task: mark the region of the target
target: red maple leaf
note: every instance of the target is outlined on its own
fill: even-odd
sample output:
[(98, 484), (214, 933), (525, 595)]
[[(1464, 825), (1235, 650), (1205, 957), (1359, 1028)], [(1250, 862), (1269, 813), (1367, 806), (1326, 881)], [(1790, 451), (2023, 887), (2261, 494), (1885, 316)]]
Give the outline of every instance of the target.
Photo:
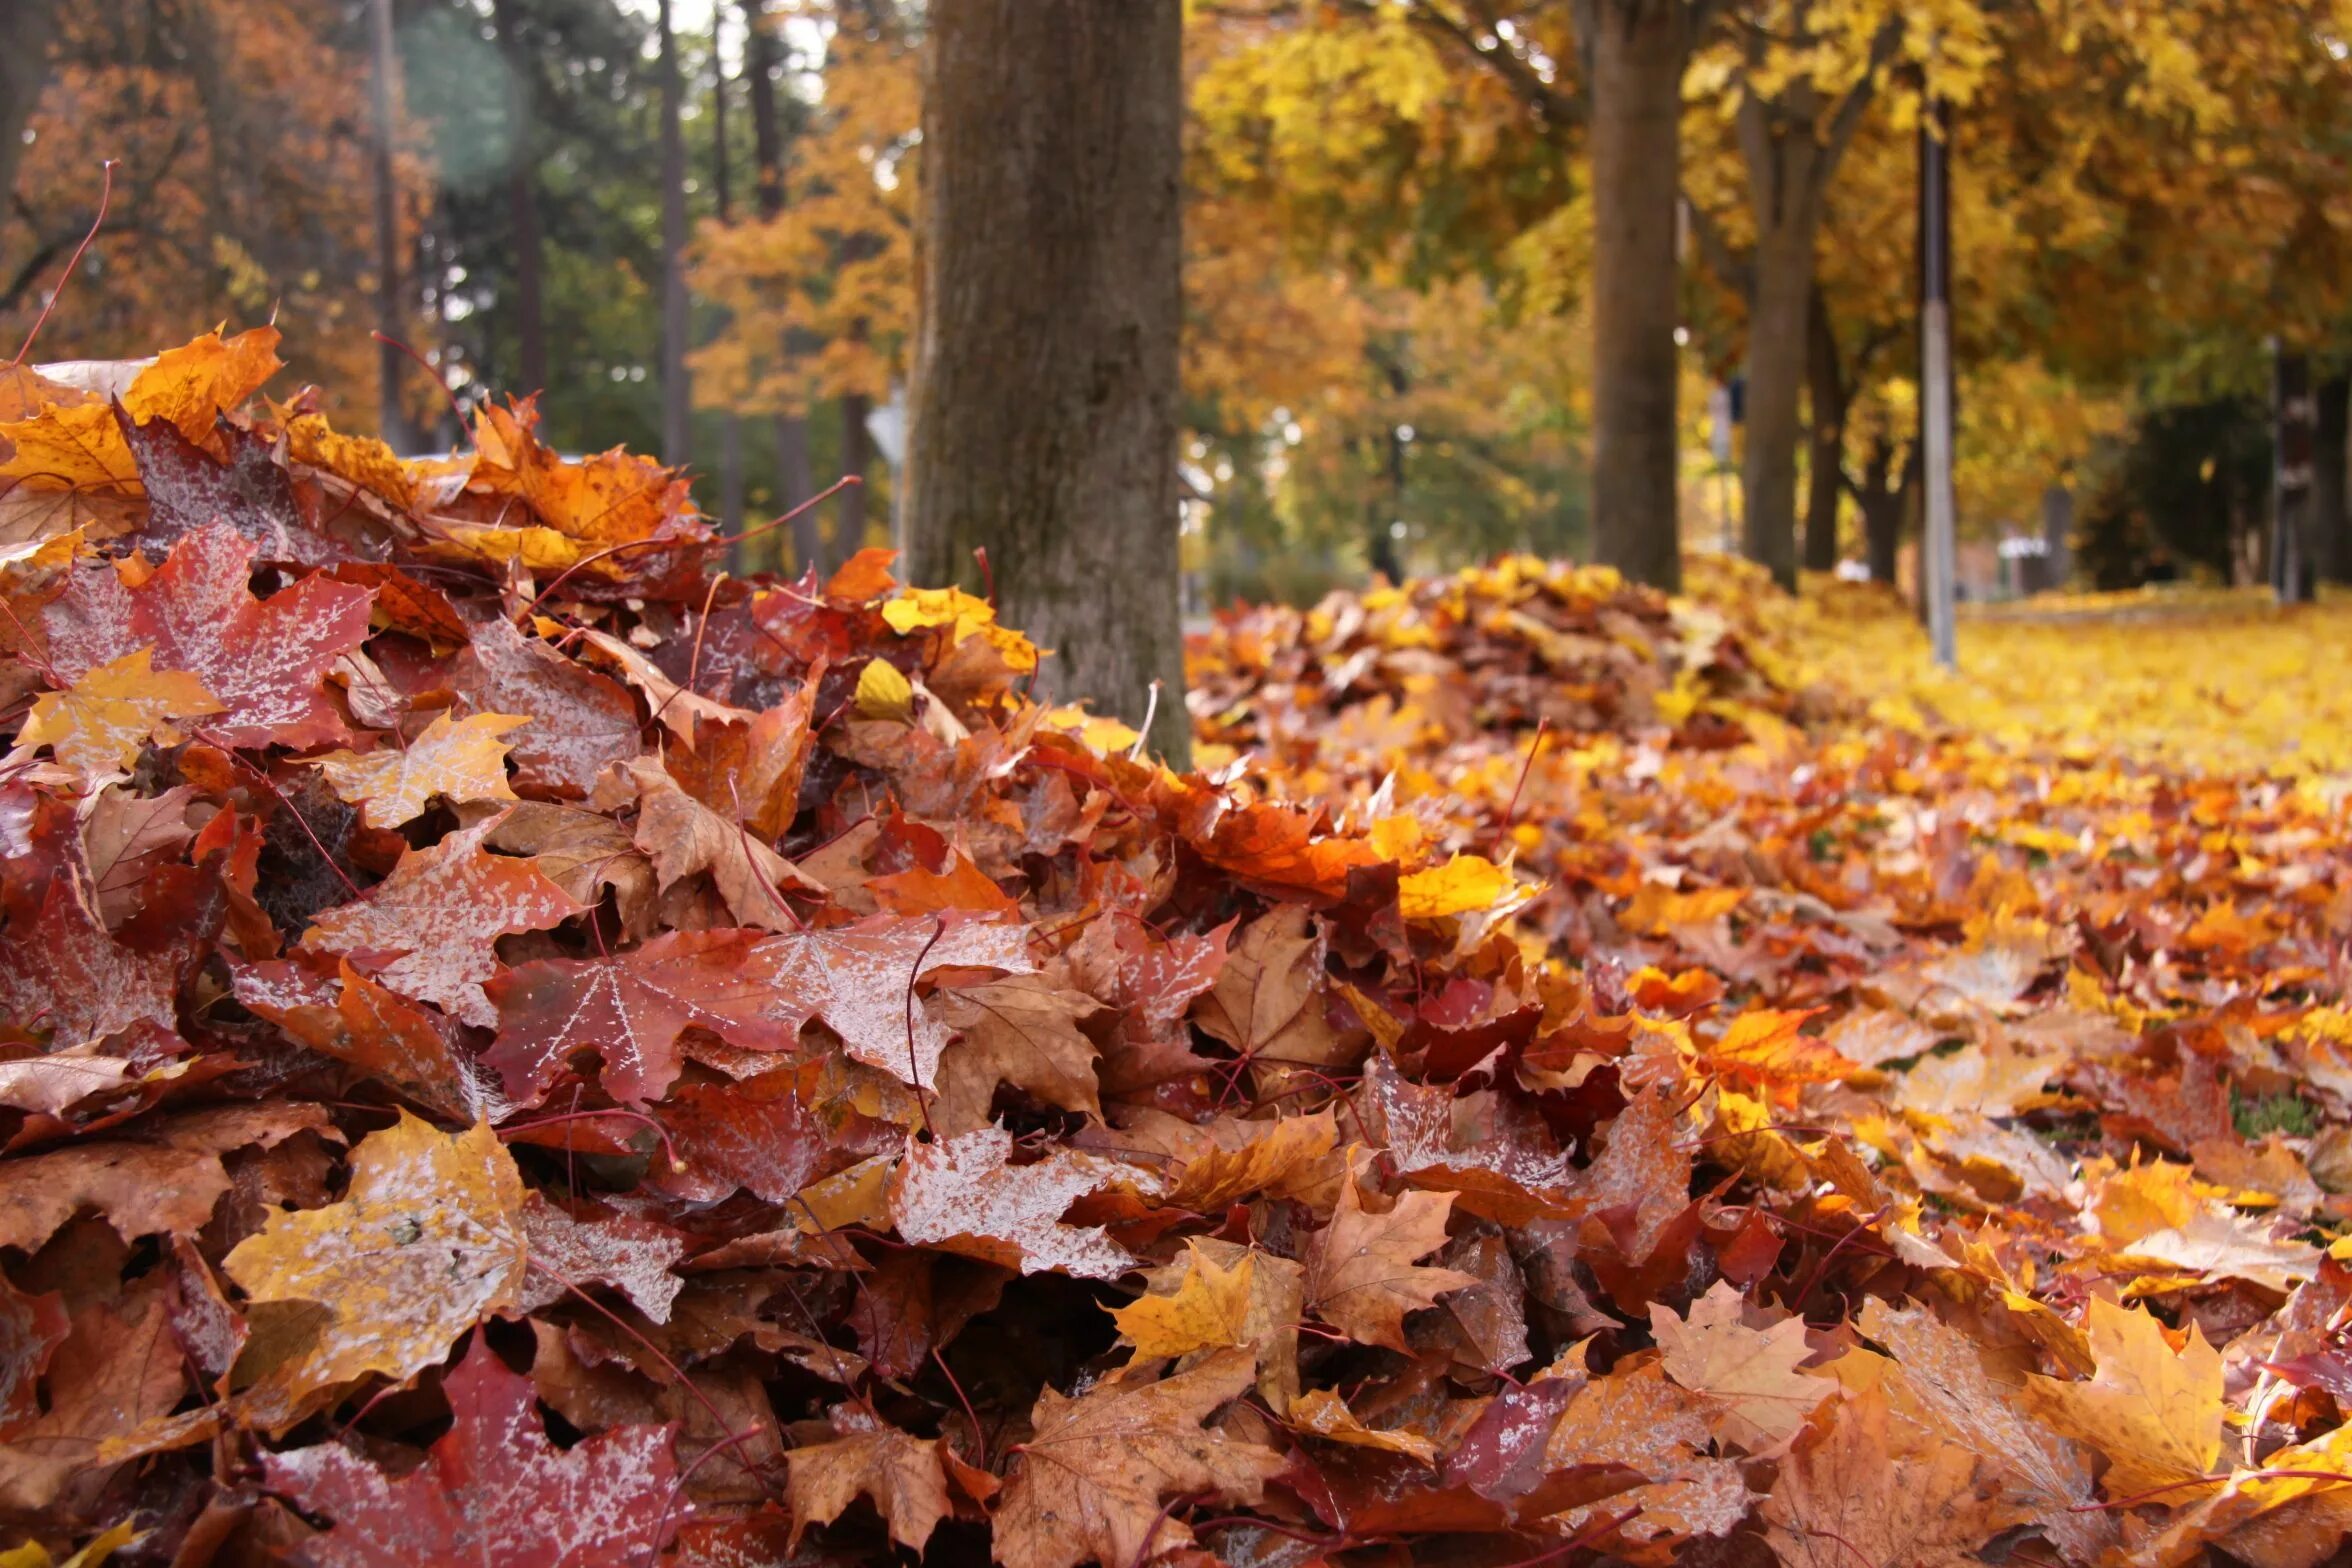
[(677, 1038), (684, 1029), (698, 1025), (745, 1049), (779, 1052), (792, 1048), (800, 1021), (780, 1014), (772, 950), (763, 948), (761, 931), (721, 929), (663, 934), (633, 950), (581, 960), (541, 960), (517, 966), (489, 983), (489, 994), (499, 1011), (500, 1033), (485, 1059), (502, 1074), (509, 1094), (522, 1103), (536, 1103), (569, 1056), (593, 1048), (601, 1058), (603, 1088), (617, 1099), (635, 1102), (660, 1098), (679, 1073)]
[(153, 575), (134, 588), (112, 566), (81, 571), (45, 613), (50, 659), (58, 675), (68, 680), (143, 648), (152, 648), (154, 669), (192, 672), (227, 710), (206, 725), (206, 734), (227, 745), (304, 747), (343, 739), (347, 729), (324, 690), (323, 677), (337, 659), (359, 647), (368, 633), (371, 592), (315, 574), (265, 600), (255, 600), (248, 587), (255, 546), (235, 529), (215, 523), (184, 536)]
[(332, 1521), (330, 1530), (303, 1543), (305, 1556), (322, 1568), (381, 1568), (386, 1565), (465, 1562), (483, 1568), (628, 1568), (655, 1556), (681, 1518), (682, 1508), (669, 1506), (674, 1470), (672, 1426), (618, 1426), (561, 1451), (551, 1443), (537, 1414), (530, 1380), (508, 1370), (480, 1337), (442, 1383), (455, 1419), (421, 1465), (395, 1479), (350, 1450), (330, 1444), (263, 1456), (267, 1484), (303, 1509)]

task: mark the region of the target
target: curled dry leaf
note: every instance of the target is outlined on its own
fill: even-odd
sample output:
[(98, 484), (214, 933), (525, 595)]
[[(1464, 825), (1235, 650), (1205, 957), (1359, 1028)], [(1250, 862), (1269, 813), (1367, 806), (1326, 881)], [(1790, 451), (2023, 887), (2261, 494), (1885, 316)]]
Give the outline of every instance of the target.
[(1032, 1416), (1034, 1433), (1021, 1448), (1019, 1462), (1004, 1489), (995, 1517), (995, 1558), (1009, 1568), (1072, 1568), (1091, 1559), (1110, 1564), (1145, 1561), (1192, 1540), (1191, 1530), (1161, 1505), (1169, 1495), (1206, 1494), (1228, 1503), (1253, 1504), (1285, 1461), (1271, 1450), (1202, 1426), (1211, 1413), (1251, 1385), (1253, 1360), (1244, 1350), (1217, 1351), (1193, 1369), (1155, 1382), (1137, 1374), (1115, 1377), (1072, 1399), (1045, 1389)]

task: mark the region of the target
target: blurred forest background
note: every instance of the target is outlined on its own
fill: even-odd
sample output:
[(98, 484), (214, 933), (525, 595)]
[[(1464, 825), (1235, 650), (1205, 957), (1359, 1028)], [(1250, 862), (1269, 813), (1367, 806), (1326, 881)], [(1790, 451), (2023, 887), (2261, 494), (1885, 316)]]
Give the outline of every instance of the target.
[[(549, 438), (573, 453), (624, 444), (692, 465), (702, 507), (732, 522), (774, 514), (846, 472), (869, 481), (830, 504), (813, 542), (830, 560), (887, 537), (914, 300), (925, 18), (909, 0), (0, 0), (0, 335), (24, 335), (96, 214), (101, 159), (118, 159), (110, 218), (40, 343), (43, 360), (143, 353), (197, 322), (278, 320), (340, 423), (375, 426), (412, 452), (458, 439), (452, 403), (539, 389)], [(1751, 441), (1786, 445), (1807, 566), (1901, 572), (1916, 501), (1915, 188), (1922, 103), (1951, 102), (1959, 498), (1971, 592), (2185, 574), (2258, 581), (2275, 465), (2273, 379), (2283, 364), (2313, 386), (2317, 567), (2352, 573), (2343, 484), (2352, 335), (2352, 101), (2335, 7), (2312, 0), (2030, 0), (1781, 0), (1719, 7), (1684, 62), (1679, 222), (1682, 543), (1702, 548), (1738, 539)], [(1592, 120), (1577, 18), (1627, 0), (1196, 0), (1186, 8), (1184, 519), (1188, 609), (1237, 597), (1309, 599), (1330, 585), (1517, 549), (1578, 556), (1591, 550)], [(431, 367), (382, 356), (379, 328)]]

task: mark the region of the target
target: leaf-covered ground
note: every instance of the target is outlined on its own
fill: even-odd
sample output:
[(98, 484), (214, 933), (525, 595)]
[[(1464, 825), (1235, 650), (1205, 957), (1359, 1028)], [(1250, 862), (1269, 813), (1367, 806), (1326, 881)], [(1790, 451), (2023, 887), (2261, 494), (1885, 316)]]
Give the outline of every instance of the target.
[(485, 413), (460, 456), (406, 465), (293, 403), (249, 402), (277, 363), (264, 333), (200, 340), (149, 365), (0, 379), (0, 676), (13, 743), (0, 782), (0, 1513), (29, 1544), (5, 1561), (573, 1565), (865, 1563), (918, 1552), (936, 1564), (1693, 1563), (2320, 1563), (2352, 1529), (2352, 1271), (2334, 1256), (2352, 1181), (2340, 609), (2276, 618), (2234, 599), (1969, 623), (1967, 681), (1932, 676), (1900, 611), (1864, 592), (1787, 601), (1719, 563), (1676, 606), (1596, 572), (1523, 561), (1222, 625), (1193, 650), (1203, 777), (1131, 760), (1121, 725), (1026, 700), (1036, 650), (973, 597), (901, 587), (871, 551), (826, 581), (737, 582), (676, 476), (622, 453), (569, 462), (536, 441), (528, 408)]

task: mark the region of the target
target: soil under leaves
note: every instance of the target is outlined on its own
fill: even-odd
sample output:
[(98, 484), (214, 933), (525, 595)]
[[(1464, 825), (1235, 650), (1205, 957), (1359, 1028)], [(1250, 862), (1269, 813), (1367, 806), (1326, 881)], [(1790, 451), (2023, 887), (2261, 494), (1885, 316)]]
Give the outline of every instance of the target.
[(1851, 668), (1851, 650), (1910, 637), (1867, 595), (1795, 606), (1735, 572), (1674, 605), (1599, 572), (1526, 561), (1224, 623), (1193, 651), (1202, 777), (1132, 759), (1119, 723), (1027, 700), (1038, 651), (967, 594), (902, 588), (871, 550), (826, 580), (739, 582), (677, 475), (621, 452), (572, 462), (539, 444), (528, 405), (484, 412), (467, 453), (418, 463), (332, 430), (308, 400), (249, 403), (278, 363), (269, 332), (201, 339), (144, 367), (0, 381), (0, 680), (15, 741), (0, 777), (0, 1504), (32, 1565), (89, 1543), (88, 1561), (638, 1565), (1000, 1560), (1009, 1568), (1388, 1561), (1864, 1564), (2322, 1562), (2352, 1529), (2352, 1243), (2344, 788), (2318, 766), (2217, 772), (1962, 723), (1946, 688)]

